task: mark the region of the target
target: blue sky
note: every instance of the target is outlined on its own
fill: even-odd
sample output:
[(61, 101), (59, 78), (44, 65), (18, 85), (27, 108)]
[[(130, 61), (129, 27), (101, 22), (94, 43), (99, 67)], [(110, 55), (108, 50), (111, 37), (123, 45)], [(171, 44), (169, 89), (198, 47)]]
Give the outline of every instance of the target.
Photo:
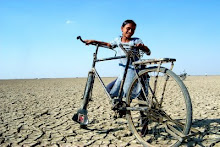
[[(86, 46), (75, 39), (79, 34), (85, 39), (94, 39), (109, 42), (121, 34), (120, 26), (125, 19), (132, 19), (137, 23), (137, 27), (134, 37), (139, 37), (151, 49), (152, 53), (151, 57), (143, 56), (146, 58), (158, 58), (169, 57), (178, 59), (174, 67), (174, 72), (179, 74), (184, 70), (191, 75), (220, 75), (220, 70), (219, 66), (220, 60), (220, 47), (219, 43), (220, 39), (220, 1), (216, 0), (139, 0), (80, 0), (16, 0), (0, 0), (0, 79), (48, 78), (86, 77), (92, 63), (93, 46)], [(117, 76), (117, 61), (111, 61), (97, 64), (97, 68), (101, 76)], [(110, 57), (115, 53), (105, 49), (100, 49), (100, 57)]]

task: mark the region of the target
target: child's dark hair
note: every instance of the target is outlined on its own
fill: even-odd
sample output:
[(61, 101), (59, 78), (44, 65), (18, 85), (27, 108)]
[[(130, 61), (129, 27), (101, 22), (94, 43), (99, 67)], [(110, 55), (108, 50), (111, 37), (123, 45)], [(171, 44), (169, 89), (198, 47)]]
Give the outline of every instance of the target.
[(132, 20), (125, 20), (122, 25), (123, 28), (126, 24), (127, 24), (131, 23), (136, 26), (136, 23)]

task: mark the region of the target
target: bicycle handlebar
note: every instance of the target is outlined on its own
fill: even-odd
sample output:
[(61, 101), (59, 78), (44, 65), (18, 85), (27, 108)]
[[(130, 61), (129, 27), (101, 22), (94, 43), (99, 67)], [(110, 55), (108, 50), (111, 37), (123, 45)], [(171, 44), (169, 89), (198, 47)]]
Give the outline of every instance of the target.
[(79, 38), (81, 42), (86, 43), (84, 40), (82, 40), (81, 36), (77, 36), (77, 41)]
[[(109, 47), (105, 45), (101, 45), (103, 44), (96, 42), (98, 43), (91, 43), (91, 45), (99, 45), (97, 46), (102, 47), (110, 49), (115, 48), (113, 47)], [(82, 42), (86, 44), (87, 43), (83, 40), (82, 40), (81, 36), (78, 36), (77, 39), (78, 41), (78, 39)]]
[[(122, 44), (120, 44), (119, 47), (123, 50), (127, 57), (130, 55), (132, 55), (132, 51), (128, 51), (124, 48)], [(106, 48), (111, 49), (116, 48), (114, 47), (110, 47), (102, 44), (98, 42), (96, 43), (91, 43), (91, 45), (99, 45), (97, 46)], [(78, 36), (77, 39), (78, 40), (79, 40), (84, 43), (86, 44), (86, 42), (80, 37), (82, 36)]]

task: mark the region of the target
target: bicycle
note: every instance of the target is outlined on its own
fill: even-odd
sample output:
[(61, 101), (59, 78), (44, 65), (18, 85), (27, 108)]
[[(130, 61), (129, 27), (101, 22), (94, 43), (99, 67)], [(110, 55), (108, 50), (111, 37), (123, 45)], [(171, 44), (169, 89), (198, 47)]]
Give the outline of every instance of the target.
[[(132, 64), (136, 70), (136, 76), (130, 86), (126, 98), (123, 98), (122, 92), (124, 83), (130, 60), (133, 61), (134, 55), (131, 47), (131, 50), (127, 50), (120, 44), (120, 48), (125, 52), (125, 56), (117, 56), (99, 59), (97, 57), (99, 47), (110, 48), (97, 43), (92, 43), (96, 46), (96, 50), (93, 56), (93, 62), (91, 71), (89, 71), (83, 97), (83, 101), (81, 107), (73, 117), (73, 120), (78, 122), (82, 128), (85, 128), (88, 123), (87, 106), (91, 97), (95, 77), (97, 77), (102, 85), (112, 105), (112, 110), (116, 111), (117, 117), (126, 117), (130, 129), (140, 143), (144, 146), (178, 146), (185, 140), (186, 140), (190, 131), (192, 120), (192, 106), (190, 96), (186, 87), (182, 81), (172, 70), (176, 59), (171, 58), (153, 59), (143, 59), (138, 61), (134, 61)], [(120, 59), (123, 58), (127, 58), (127, 64), (126, 64), (122, 82), (121, 83), (117, 99), (112, 99), (105, 86), (95, 67), (96, 63), (99, 62)], [(160, 66), (165, 63), (171, 63), (170, 69)], [(78, 39), (85, 43), (79, 35), (77, 38)], [(171, 108), (178, 107), (174, 112)]]
[(186, 79), (187, 75), (187, 74), (184, 69), (183, 74), (182, 72), (179, 76), (182, 81)]

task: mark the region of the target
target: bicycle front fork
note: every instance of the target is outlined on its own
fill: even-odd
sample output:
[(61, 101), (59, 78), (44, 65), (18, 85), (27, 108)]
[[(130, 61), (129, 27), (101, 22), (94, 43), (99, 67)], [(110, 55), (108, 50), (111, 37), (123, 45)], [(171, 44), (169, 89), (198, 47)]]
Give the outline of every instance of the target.
[(79, 108), (76, 114), (75, 113), (72, 119), (77, 122), (80, 123), (81, 128), (86, 128), (87, 124), (89, 123), (87, 113), (88, 113), (87, 108), (87, 104), (88, 106), (89, 101), (91, 98), (93, 85), (94, 83), (94, 77), (95, 79), (94, 72), (92, 71), (90, 71), (88, 75), (87, 82), (85, 88), (83, 97), (83, 101), (80, 110)]
[(88, 103), (91, 98), (92, 94), (92, 92), (94, 81), (95, 76), (93, 71), (90, 71), (88, 74), (87, 82), (85, 88), (83, 97), (83, 101), (82, 104), (81, 109), (85, 109), (86, 111)]

